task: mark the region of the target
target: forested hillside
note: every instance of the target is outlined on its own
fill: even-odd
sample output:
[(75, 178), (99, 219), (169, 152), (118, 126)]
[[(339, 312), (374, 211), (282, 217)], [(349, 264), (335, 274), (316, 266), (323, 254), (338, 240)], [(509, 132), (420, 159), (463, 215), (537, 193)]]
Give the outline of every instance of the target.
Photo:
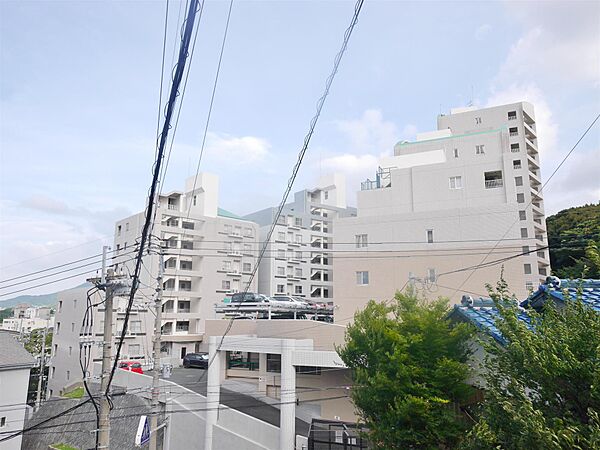
[(600, 278), (600, 258), (598, 251), (600, 244), (600, 204), (569, 208), (547, 218), (547, 225), (551, 264), (553, 274), (562, 278), (580, 278), (586, 265), (588, 269), (585, 278)]

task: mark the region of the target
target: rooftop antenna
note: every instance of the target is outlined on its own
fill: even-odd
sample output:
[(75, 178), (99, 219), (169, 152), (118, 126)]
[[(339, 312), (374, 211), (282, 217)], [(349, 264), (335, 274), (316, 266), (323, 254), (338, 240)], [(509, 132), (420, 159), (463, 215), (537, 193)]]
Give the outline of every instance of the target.
[(471, 93), (470, 100), (468, 104), (469, 107), (471, 107), (473, 106), (473, 102), (474, 90), (473, 85), (471, 85)]

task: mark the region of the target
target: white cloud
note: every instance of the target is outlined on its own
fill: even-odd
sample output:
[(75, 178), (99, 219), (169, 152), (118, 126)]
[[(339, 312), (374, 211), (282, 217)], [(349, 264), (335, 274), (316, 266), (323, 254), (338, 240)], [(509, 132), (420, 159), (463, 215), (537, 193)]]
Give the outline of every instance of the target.
[(483, 24), (477, 28), (474, 35), (476, 40), (480, 41), (485, 39), (488, 35), (492, 29), (491, 25), (489, 24)]
[(522, 2), (517, 9), (511, 1), (506, 8), (521, 23), (526, 31), (513, 45), (499, 73), (496, 81), (501, 83), (520, 77), (552, 76), (563, 80), (590, 82), (597, 84), (600, 76), (600, 39), (598, 25), (600, 14), (600, 3), (596, 2)]
[(382, 112), (377, 109), (367, 109), (360, 118), (349, 120), (339, 120), (335, 122), (339, 131), (346, 135), (350, 142), (352, 150), (359, 153), (373, 153), (377, 154), (390, 151), (399, 138), (399, 133), (396, 125), (392, 122), (384, 120)]
[(269, 153), (271, 146), (267, 140), (253, 136), (236, 137), (225, 134), (221, 134), (209, 132), (207, 136), (206, 151), (207, 157), (214, 161), (225, 161), (230, 164), (239, 165), (254, 164), (263, 161)]
[(372, 172), (377, 168), (378, 158), (369, 154), (359, 156), (351, 154), (344, 154), (327, 158), (326, 158), (321, 162), (324, 168), (333, 172), (340, 172), (348, 175), (365, 174)]

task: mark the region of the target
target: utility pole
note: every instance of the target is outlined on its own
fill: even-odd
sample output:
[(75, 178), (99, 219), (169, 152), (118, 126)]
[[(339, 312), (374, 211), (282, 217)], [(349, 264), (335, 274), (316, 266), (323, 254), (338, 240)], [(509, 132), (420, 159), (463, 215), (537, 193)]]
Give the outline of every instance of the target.
[(151, 405), (152, 411), (150, 419), (150, 435), (149, 450), (157, 450), (157, 440), (158, 418), (160, 412), (159, 401), (159, 377), (160, 365), (161, 343), (161, 328), (162, 304), (163, 282), (164, 260), (162, 246), (159, 251), (159, 266), (158, 270), (156, 294), (155, 305), (155, 322), (153, 344), (153, 372), (152, 395)]
[(43, 382), (45, 362), (46, 339), (48, 328), (48, 320), (46, 320), (46, 324), (44, 328), (42, 342), (41, 346), (40, 365), (40, 369), (38, 379), (38, 383), (36, 401), (36, 406), (35, 411), (38, 411), (41, 405), (41, 394)]
[(106, 274), (106, 254), (107, 248), (105, 245), (103, 252), (101, 286), (105, 287), (105, 305), (103, 340), (101, 384), (101, 393), (106, 395), (103, 395), (100, 401), (100, 414), (98, 436), (98, 449), (109, 449), (110, 425), (110, 406), (106, 392), (108, 385), (111, 368), (112, 333), (113, 317), (113, 286), (106, 281), (112, 277), (114, 271), (110, 270), (110, 273)]

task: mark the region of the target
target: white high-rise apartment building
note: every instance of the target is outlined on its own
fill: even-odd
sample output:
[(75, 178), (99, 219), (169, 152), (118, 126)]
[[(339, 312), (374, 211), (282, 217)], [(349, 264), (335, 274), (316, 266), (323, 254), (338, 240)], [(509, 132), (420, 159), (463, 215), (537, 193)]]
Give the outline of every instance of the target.
[[(267, 295), (290, 295), (308, 298), (316, 301), (331, 302), (333, 295), (333, 263), (330, 251), (332, 247), (333, 227), (332, 222), (337, 218), (355, 215), (355, 209), (346, 205), (346, 184), (343, 175), (333, 174), (321, 178), (313, 189), (305, 189), (294, 194), (294, 201), (285, 205), (259, 268), (258, 281), (258, 292)], [(265, 242), (270, 228), (277, 212), (277, 207), (271, 207), (245, 216), (246, 219), (254, 221), (260, 225), (260, 242)]]
[[(162, 326), (162, 356), (170, 358), (173, 363), (179, 363), (185, 354), (203, 349), (204, 323), (206, 319), (215, 318), (214, 305), (230, 294), (245, 289), (257, 257), (258, 226), (218, 207), (218, 176), (202, 172), (198, 178), (194, 189), (194, 178), (187, 179), (185, 192), (174, 191), (160, 196), (153, 233), (164, 243), (164, 260)], [(144, 221), (144, 212), (116, 222), (114, 245), (119, 254), (116, 261), (132, 258), (128, 252), (134, 248), (139, 238)], [(156, 283), (159, 258), (155, 252), (144, 258), (144, 267), (141, 273), (141, 294), (151, 295)], [(134, 262), (128, 262), (127, 267), (132, 271)], [(256, 290), (256, 280), (249, 289)]]
[[(336, 322), (345, 323), (371, 299), (383, 300), (391, 298), (396, 291), (411, 284), (428, 297), (446, 296), (456, 303), (463, 294), (486, 295), (486, 283), (495, 284), (504, 266), (504, 277), (513, 293), (522, 298), (550, 273), (546, 230), (534, 109), (531, 104), (524, 102), (483, 109), (462, 108), (438, 117), (438, 131), (418, 135), (416, 142), (400, 142), (395, 147), (393, 156), (382, 159), (375, 179), (364, 182), (358, 195), (358, 216), (334, 221), (334, 250), (351, 251), (342, 258), (334, 258), (334, 302), (340, 306), (336, 313)], [(501, 261), (505, 258), (528, 252), (532, 253)]]

